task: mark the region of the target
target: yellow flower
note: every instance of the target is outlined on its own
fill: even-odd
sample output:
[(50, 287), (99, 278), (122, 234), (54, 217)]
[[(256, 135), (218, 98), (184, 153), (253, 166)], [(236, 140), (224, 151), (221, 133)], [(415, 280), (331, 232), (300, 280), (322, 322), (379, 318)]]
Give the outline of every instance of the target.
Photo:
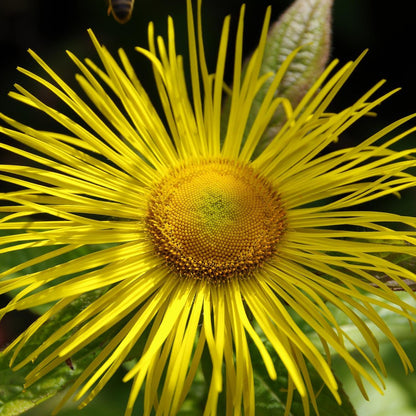
[[(15, 230), (1, 239), (1, 252), (6, 256), (27, 248), (48, 246), (50, 250), (1, 274), (0, 293), (20, 290), (0, 314), (51, 303), (52, 307), (7, 348), (17, 354), (44, 323), (84, 293), (107, 287), (107, 291), (66, 323), (32, 353), (14, 365), (19, 369), (44, 353), (26, 379), (29, 386), (110, 329), (122, 324), (112, 339), (104, 339), (101, 351), (66, 393), (65, 401), (75, 392), (84, 406), (97, 394), (140, 341), (144, 350), (123, 379), (133, 381), (125, 415), (129, 415), (140, 390), (144, 388), (144, 414), (176, 415), (190, 389), (205, 347), (213, 363), (204, 414), (216, 415), (219, 392), (226, 392), (227, 414), (255, 414), (253, 370), (248, 344), (254, 343), (272, 380), (277, 377), (274, 360), (262, 341), (265, 337), (288, 371), (288, 412), (295, 389), (302, 397), (306, 415), (316, 402), (307, 364), (312, 366), (338, 401), (337, 383), (330, 368), (331, 352), (342, 356), (363, 392), (362, 378), (380, 390), (384, 368), (376, 339), (364, 320), (370, 320), (390, 339), (407, 369), (413, 368), (405, 353), (374, 307), (381, 306), (412, 320), (416, 308), (406, 303), (374, 274), (384, 274), (413, 296), (407, 282), (416, 280), (416, 276), (378, 253), (402, 253), (415, 256), (415, 218), (380, 212), (361, 211), (357, 205), (416, 185), (416, 179), (407, 170), (415, 165), (415, 149), (395, 151), (391, 147), (415, 128), (390, 137), (390, 133), (413, 116), (400, 119), (353, 147), (326, 153), (321, 152), (360, 117), (367, 115), (393, 92), (372, 99), (382, 81), (344, 110), (330, 114), (328, 105), (362, 58), (336, 69), (333, 61), (294, 109), (287, 100), (274, 93), (297, 51), (292, 53), (274, 75), (260, 75), (270, 15), (268, 10), (258, 46), (242, 72), (243, 7), (236, 38), (233, 84), (225, 134), (220, 134), (229, 20), (224, 20), (215, 73), (208, 72), (204, 55), (199, 1), (197, 25), (188, 0), (188, 27), (191, 91), (188, 96), (183, 59), (176, 54), (173, 21), (169, 19), (167, 43), (154, 36), (153, 24), (149, 24), (149, 49), (136, 48), (151, 61), (163, 112), (158, 115), (122, 49), (120, 53), (121, 67), (90, 32), (104, 69), (87, 60), (85, 64), (69, 53), (80, 72), (77, 79), (90, 105), (34, 53), (30, 53), (54, 82), (24, 70), (20, 71), (46, 87), (70, 108), (73, 119), (48, 106), (19, 85), (12, 97), (47, 114), (64, 128), (66, 133), (38, 130), (1, 115), (11, 128), (0, 127), (2, 132), (22, 143), (25, 147), (1, 146), (32, 161), (28, 166), (3, 165), (1, 178), (24, 189), (3, 194), (1, 230)], [(354, 342), (338, 324), (328, 305), (338, 308), (357, 328), (370, 347), (352, 355), (345, 344)], [(255, 157), (255, 151), (272, 116), (280, 106), (288, 119), (265, 149)], [(101, 249), (51, 266), (48, 262), (84, 246), (102, 244)], [(254, 121), (248, 129), (248, 117), (256, 94), (269, 78), (273, 77)], [(300, 319), (320, 336), (321, 350), (306, 337), (299, 325)], [(372, 375), (360, 363), (374, 360)], [(24, 272), (33, 264), (41, 268), (36, 272)], [(395, 223), (406, 231), (397, 231), (388, 226)]]

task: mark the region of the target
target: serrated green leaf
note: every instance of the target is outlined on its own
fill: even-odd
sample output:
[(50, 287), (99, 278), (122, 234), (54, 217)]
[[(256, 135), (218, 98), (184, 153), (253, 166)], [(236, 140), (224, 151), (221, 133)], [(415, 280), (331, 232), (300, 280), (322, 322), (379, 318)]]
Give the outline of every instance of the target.
[[(287, 389), (287, 378), (285, 374), (285, 369), (282, 367), (283, 373), (278, 372), (279, 376), (277, 382), (272, 382), (266, 373), (261, 371), (262, 368), (256, 363), (254, 366), (254, 377), (256, 400), (256, 416), (267, 416), (269, 415), (284, 416), (286, 407), (285, 402), (286, 398), (285, 389)], [(291, 411), (288, 416), (294, 416)]]
[[(50, 372), (28, 388), (23, 388), (25, 377), (34, 367), (36, 363), (28, 365), (17, 371), (10, 370), (9, 363), (12, 353), (0, 353), (0, 415), (5, 416), (15, 416), (31, 408), (56, 394), (77, 377), (87, 366), (101, 349), (105, 336), (98, 338), (73, 357), (71, 357), (71, 363), (61, 365)], [(20, 357), (25, 357), (65, 323), (78, 314), (83, 309), (104, 292), (102, 290), (88, 293), (73, 302), (64, 309), (38, 330), (22, 349), (18, 355), (17, 363)], [(51, 353), (50, 349), (43, 354)]]
[[(9, 278), (16, 277), (25, 273), (29, 274), (52, 267), (58, 264), (62, 264), (69, 261), (97, 251), (110, 247), (110, 244), (103, 245), (97, 244), (93, 245), (83, 246), (64, 254), (32, 266), (26, 268), (18, 274), (9, 276)], [(7, 255), (3, 255), (0, 265), (0, 271), (4, 271), (10, 269), (15, 266), (24, 263), (29, 260), (43, 255), (58, 248), (58, 246), (54, 246), (52, 247), (38, 247), (22, 249)], [(27, 309), (37, 315), (41, 315), (50, 308), (50, 304), (45, 304)], [(38, 291), (54, 286), (60, 281), (55, 280), (39, 287)], [(22, 289), (18, 289), (9, 293), (12, 298)], [(74, 276), (74, 275), (61, 278), (66, 280)]]
[[(58, 416), (122, 416), (124, 414), (130, 391), (128, 383), (121, 382), (125, 372), (121, 367), (111, 378), (97, 397), (85, 407), (78, 409), (78, 405), (74, 400), (69, 400), (58, 414)], [(25, 412), (24, 416), (50, 416), (66, 392), (65, 390), (57, 394), (52, 398), (41, 403), (35, 407)], [(134, 408), (133, 415), (142, 415), (144, 411), (141, 405), (142, 400), (138, 400)]]
[[(272, 27), (269, 33), (261, 70), (262, 74), (276, 72), (291, 52), (297, 48), (302, 47), (290, 65), (280, 84), (277, 95), (288, 98), (293, 107), (297, 105), (322, 72), (327, 62), (330, 48), (330, 29), (332, 0), (296, 0)], [(284, 112), (279, 106), (257, 149), (257, 154), (263, 150), (277, 132), (285, 118)], [(257, 114), (266, 92), (272, 80), (270, 79), (261, 89), (255, 99), (251, 110), (248, 125), (250, 127)]]
[[(11, 354), (0, 355), (0, 414), (3, 416), (13, 416), (18, 415), (53, 396), (62, 389), (72, 380), (76, 378), (82, 371), (84, 367), (83, 362), (86, 357), (81, 357), (77, 360), (77, 364), (73, 370), (67, 365), (60, 366), (27, 389), (23, 388), (25, 376), (32, 366), (28, 366), (16, 372), (12, 371), (8, 366), (9, 359)], [(88, 357), (92, 353), (85, 355)]]

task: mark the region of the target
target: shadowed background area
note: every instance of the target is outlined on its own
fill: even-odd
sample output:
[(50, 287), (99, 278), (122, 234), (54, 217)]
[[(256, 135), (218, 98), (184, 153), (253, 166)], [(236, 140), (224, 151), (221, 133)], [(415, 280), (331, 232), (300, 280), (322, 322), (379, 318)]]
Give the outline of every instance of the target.
[[(37, 66), (26, 52), (27, 48), (32, 48), (66, 79), (73, 79), (74, 68), (65, 57), (64, 49), (69, 49), (81, 57), (94, 57), (95, 53), (86, 32), (86, 28), (92, 28), (100, 40), (114, 53), (120, 45), (127, 51), (131, 59), (140, 62), (139, 55), (133, 51), (135, 45), (147, 46), (147, 23), (151, 20), (155, 22), (157, 33), (165, 34), (167, 14), (174, 17), (179, 45), (185, 45), (186, 31), (185, 0), (136, 0), (132, 19), (125, 25), (118, 24), (107, 12), (106, 0), (72, 0), (60, 1), (58, 9), (55, 0), (17, 0), (0, 2), (0, 46), (2, 54), (0, 85), (0, 109), (5, 110), (16, 106), (5, 96), (13, 83), (22, 78), (14, 71), (17, 64), (32, 70)], [(371, 50), (360, 67), (351, 88), (346, 91), (353, 98), (381, 78), (386, 78), (391, 89), (400, 86), (405, 88), (398, 97), (383, 106), (383, 116), (392, 119), (398, 114), (405, 114), (415, 110), (413, 97), (416, 93), (416, 84), (413, 78), (416, 65), (409, 55), (409, 42), (415, 38), (416, 28), (413, 23), (413, 15), (410, 2), (399, 2), (396, 8), (389, 2), (349, 0), (335, 0), (333, 16), (333, 38), (332, 57), (338, 57), (343, 61), (355, 58), (365, 47)], [(228, 14), (233, 15), (233, 26), (235, 30), (241, 1), (237, 0), (211, 0), (203, 3), (206, 47), (209, 63), (213, 66), (223, 17)], [(247, 10), (245, 22), (245, 46), (247, 54), (256, 45), (265, 9), (271, 3), (275, 19), (290, 4), (290, 0), (246, 0)], [(146, 86), (150, 73), (149, 69), (138, 66), (137, 71)], [(19, 111), (27, 112), (19, 105)]]

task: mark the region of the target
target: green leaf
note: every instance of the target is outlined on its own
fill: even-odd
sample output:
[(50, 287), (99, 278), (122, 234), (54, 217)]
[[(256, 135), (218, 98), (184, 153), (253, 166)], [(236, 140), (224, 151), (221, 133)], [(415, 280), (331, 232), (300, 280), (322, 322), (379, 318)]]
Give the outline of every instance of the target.
[[(373, 308), (387, 325), (399, 343), (410, 340), (415, 340), (415, 334), (408, 320), (404, 317), (392, 311), (377, 305), (372, 305)], [(342, 312), (329, 303), (327, 306), (339, 324), (340, 328), (361, 348), (366, 348), (368, 344), (361, 334), (358, 329)], [(367, 317), (360, 315), (360, 317), (365, 323), (371, 332), (373, 333), (380, 344), (391, 344), (391, 342), (385, 333), (381, 331), (376, 324)], [(305, 332), (309, 338), (318, 348), (322, 348), (320, 341), (316, 334), (305, 328)], [(414, 299), (407, 293), (398, 291), (397, 295), (405, 302), (409, 304), (414, 303)], [(345, 342), (345, 348), (351, 351), (356, 349), (350, 342)], [(368, 295), (369, 298), (374, 296)]]
[[(111, 378), (97, 397), (85, 407), (81, 409), (77, 408), (78, 404), (74, 401), (70, 399), (59, 412), (57, 416), (120, 416), (124, 415), (130, 391), (130, 383), (125, 383), (121, 380), (125, 374), (124, 368), (120, 368)], [(39, 404), (25, 413), (24, 416), (50, 416), (64, 395), (65, 390), (57, 394), (54, 397)], [(142, 415), (144, 411), (139, 399), (134, 408), (133, 415)]]
[[(8, 278), (18, 277), (20, 275), (33, 273), (44, 270), (59, 264), (62, 264), (74, 259), (79, 258), (88, 254), (105, 249), (112, 246), (109, 244), (96, 244), (94, 245), (83, 246), (64, 254), (28, 267), (16, 274), (8, 276)], [(43, 255), (58, 248), (58, 246), (50, 246), (46, 247), (37, 247), (18, 250), (8, 255), (3, 255), (0, 264), (0, 271), (3, 272), (17, 265), (22, 264), (30, 260)], [(28, 308), (31, 312), (37, 315), (41, 315), (49, 309), (50, 305), (51, 304), (37, 305), (36, 307)], [(75, 275), (65, 276), (60, 280), (55, 280), (39, 287), (38, 291), (54, 286), (62, 280), (67, 280)], [(13, 297), (21, 291), (21, 289), (17, 289), (8, 293), (9, 297)]]
[[(11, 416), (18, 415), (51, 397), (77, 378), (98, 353), (109, 334), (105, 334), (94, 341), (73, 357), (70, 363), (60, 365), (31, 386), (24, 388), (25, 376), (35, 367), (36, 363), (29, 364), (17, 371), (10, 370), (9, 363), (12, 353), (0, 353), (0, 415), (5, 416)], [(19, 362), (19, 357), (24, 357), (29, 354), (59, 328), (75, 316), (98, 297), (102, 295), (103, 290), (88, 293), (74, 301), (39, 329), (20, 351), (16, 362)], [(41, 355), (38, 359), (51, 352), (50, 348)], [(67, 334), (66, 339), (71, 334)]]
[[(367, 390), (368, 396), (368, 401), (363, 397), (358, 388), (355, 381), (348, 368), (342, 361), (340, 357), (334, 357), (334, 368), (338, 377), (342, 379), (346, 390), (357, 411), (358, 415), (373, 416), (414, 416), (416, 413), (416, 373), (406, 374), (403, 370), (402, 363), (393, 346), (384, 343), (380, 347), (380, 352), (385, 363), (388, 376), (385, 380), (386, 388), (383, 395), (374, 389), (370, 388)], [(411, 362), (416, 363), (416, 342), (415, 338), (411, 341), (400, 341), (401, 344), (408, 354)], [(364, 367), (369, 371), (371, 371), (369, 364)]]
[[(289, 54), (297, 48), (301, 47), (282, 80), (276, 95), (288, 98), (294, 108), (297, 105), (322, 72), (327, 62), (330, 48), (330, 33), (332, 0), (296, 0), (272, 27), (269, 33), (261, 70), (261, 74), (270, 73), (276, 73)], [(284, 111), (279, 107), (276, 112), (262, 139), (257, 148), (257, 155), (263, 150), (278, 131), (285, 118)], [(269, 79), (258, 93), (252, 107), (249, 119), (248, 128), (254, 121), (272, 79)]]

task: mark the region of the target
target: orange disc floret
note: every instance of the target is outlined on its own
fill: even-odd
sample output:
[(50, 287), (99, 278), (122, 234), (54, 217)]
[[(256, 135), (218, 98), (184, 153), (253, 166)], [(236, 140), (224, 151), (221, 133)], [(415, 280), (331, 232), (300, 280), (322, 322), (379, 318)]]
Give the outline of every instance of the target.
[(196, 162), (174, 169), (154, 186), (148, 206), (147, 228), (152, 237), (157, 253), (163, 257), (171, 268), (183, 276), (207, 280), (214, 283), (222, 282), (234, 277), (247, 276), (258, 267), (274, 253), (286, 227), (286, 217), (280, 196), (268, 180), (257, 173), (248, 165), (222, 159), (215, 159)]

